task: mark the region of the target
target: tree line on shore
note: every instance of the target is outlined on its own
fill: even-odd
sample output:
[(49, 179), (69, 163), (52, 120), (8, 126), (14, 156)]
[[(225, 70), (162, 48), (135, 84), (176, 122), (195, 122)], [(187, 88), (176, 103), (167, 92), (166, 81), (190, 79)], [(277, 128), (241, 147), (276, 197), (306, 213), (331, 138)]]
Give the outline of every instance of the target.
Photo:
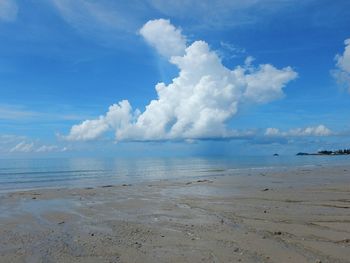
[(349, 155), (350, 153), (350, 149), (340, 149), (335, 151), (325, 150), (319, 151), (316, 153), (308, 153), (300, 152), (296, 155)]

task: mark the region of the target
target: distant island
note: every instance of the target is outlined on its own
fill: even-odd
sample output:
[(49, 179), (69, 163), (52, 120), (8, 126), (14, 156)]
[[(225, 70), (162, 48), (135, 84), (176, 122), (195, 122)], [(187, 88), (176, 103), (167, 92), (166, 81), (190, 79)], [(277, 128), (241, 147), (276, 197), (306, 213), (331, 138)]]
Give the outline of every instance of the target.
[(312, 155), (350, 155), (350, 149), (342, 149), (344, 150), (339, 150), (333, 151), (325, 150), (319, 151), (316, 153), (308, 153), (300, 152), (296, 154), (297, 156)]

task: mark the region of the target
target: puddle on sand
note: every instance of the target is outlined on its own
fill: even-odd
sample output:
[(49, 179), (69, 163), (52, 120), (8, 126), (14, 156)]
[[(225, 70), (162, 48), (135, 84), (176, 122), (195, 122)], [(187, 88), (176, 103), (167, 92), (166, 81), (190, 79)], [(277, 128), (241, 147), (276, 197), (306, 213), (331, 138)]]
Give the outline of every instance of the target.
[(17, 215), (22, 214), (30, 214), (35, 217), (39, 218), (42, 214), (50, 212), (55, 212), (74, 213), (74, 209), (79, 205), (75, 201), (64, 199), (41, 200), (35, 199), (37, 200), (22, 200), (15, 204), (2, 204), (0, 208), (0, 218), (10, 218)]

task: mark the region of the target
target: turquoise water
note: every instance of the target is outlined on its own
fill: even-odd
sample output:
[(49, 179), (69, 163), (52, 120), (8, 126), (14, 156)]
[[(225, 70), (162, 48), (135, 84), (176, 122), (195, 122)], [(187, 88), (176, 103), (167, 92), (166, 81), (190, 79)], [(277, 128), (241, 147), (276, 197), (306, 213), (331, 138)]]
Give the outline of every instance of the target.
[(273, 168), (298, 166), (341, 165), (346, 165), (350, 163), (350, 156), (294, 156), (286, 157), (282, 156), (276, 157), (271, 156), (265, 157), (214, 157), (192, 158), (171, 158), (115, 159), (111, 158), (107, 159), (24, 159), (0, 160), (0, 192), (31, 189), (46, 188), (77, 187), (99, 186), (109, 184), (116, 184), (131, 183), (158, 180), (226, 174), (234, 176), (235, 173), (243, 169), (256, 168)]

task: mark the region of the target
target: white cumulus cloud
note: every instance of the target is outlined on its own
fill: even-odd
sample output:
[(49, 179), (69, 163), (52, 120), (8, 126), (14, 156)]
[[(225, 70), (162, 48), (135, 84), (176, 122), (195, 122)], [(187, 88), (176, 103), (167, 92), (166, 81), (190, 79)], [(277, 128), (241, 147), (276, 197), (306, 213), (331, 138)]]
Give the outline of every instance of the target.
[(346, 85), (350, 92), (350, 38), (344, 41), (345, 47), (344, 53), (342, 55), (338, 54), (335, 56), (336, 64), (336, 69), (332, 71), (332, 73), (336, 80), (341, 84), (342, 84)]
[[(65, 139), (72, 140), (89, 140), (97, 138), (110, 129), (119, 130), (117, 131), (127, 129), (131, 122), (133, 117), (132, 110), (131, 106), (127, 100), (123, 100), (117, 104), (113, 104), (113, 105), (109, 107), (109, 110), (105, 116), (101, 116), (97, 119), (93, 120), (87, 120), (78, 125), (74, 125), (71, 129), (70, 134)], [(137, 116), (137, 112), (133, 114)]]
[(155, 47), (158, 53), (166, 57), (179, 56), (184, 55), (186, 47), (186, 38), (181, 34), (181, 30), (172, 25), (169, 20), (161, 19), (153, 20), (149, 21), (141, 28), (139, 32), (149, 44)]
[(12, 22), (16, 20), (18, 11), (18, 6), (15, 0), (0, 0), (0, 20), (2, 20), (6, 22)]
[(267, 128), (264, 135), (274, 137), (272, 136), (281, 137), (288, 137), (309, 136), (329, 136), (333, 134), (334, 134), (330, 129), (323, 125), (318, 125), (318, 126), (302, 128), (297, 128), (286, 131), (283, 132), (276, 128)]
[(209, 45), (203, 41), (196, 41), (186, 47), (186, 37), (167, 20), (160, 19), (147, 22), (141, 29), (140, 33), (151, 46), (155, 47), (160, 54), (169, 58), (169, 62), (178, 67), (180, 73), (168, 86), (164, 83), (158, 83), (155, 88), (157, 92), (157, 98), (151, 101), (146, 107), (144, 112), (133, 111), (129, 103), (125, 100), (110, 107), (106, 115), (93, 120), (87, 120), (71, 128), (70, 133), (65, 137), (69, 140), (91, 140), (97, 138), (107, 131), (114, 131), (117, 140), (159, 140), (182, 139), (223, 138), (234, 136), (234, 132), (226, 127), (227, 122), (236, 114), (242, 104), (253, 103), (257, 104), (270, 102), (283, 96), (283, 89), (286, 84), (297, 77), (297, 73), (290, 67), (279, 69), (269, 64), (260, 65), (256, 67), (252, 65), (252, 59), (248, 59), (245, 65), (230, 69), (224, 66), (218, 54), (210, 49)]

